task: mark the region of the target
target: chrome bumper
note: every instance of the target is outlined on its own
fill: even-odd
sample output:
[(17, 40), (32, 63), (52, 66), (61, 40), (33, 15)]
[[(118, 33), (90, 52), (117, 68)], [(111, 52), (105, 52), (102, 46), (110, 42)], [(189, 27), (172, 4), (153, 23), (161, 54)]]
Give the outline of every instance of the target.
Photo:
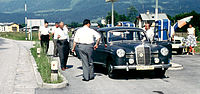
[[(113, 69), (127, 69), (125, 70), (129, 69), (127, 70), (132, 69), (136, 69), (138, 67), (135, 65), (127, 65), (129, 66), (123, 65), (125, 66), (113, 66)], [(163, 64), (159, 65), (149, 65), (152, 66), (154, 67), (154, 69), (161, 68), (168, 68), (172, 66), (171, 64)], [(145, 66), (145, 65), (144, 64), (144, 66)]]

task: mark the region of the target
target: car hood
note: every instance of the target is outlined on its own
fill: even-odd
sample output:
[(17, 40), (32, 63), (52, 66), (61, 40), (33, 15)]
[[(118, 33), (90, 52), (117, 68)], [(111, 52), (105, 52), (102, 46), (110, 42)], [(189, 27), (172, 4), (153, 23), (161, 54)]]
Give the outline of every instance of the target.
[[(111, 49), (123, 49), (127, 52), (125, 53), (131, 53), (135, 52), (135, 48), (140, 45), (142, 45), (142, 42), (127, 42), (125, 43), (114, 43), (111, 47)], [(151, 48), (151, 52), (155, 52), (155, 53), (159, 50), (161, 50), (159, 49), (163, 47), (162, 46), (154, 44), (151, 44), (147, 42), (144, 43), (145, 46), (149, 46)]]

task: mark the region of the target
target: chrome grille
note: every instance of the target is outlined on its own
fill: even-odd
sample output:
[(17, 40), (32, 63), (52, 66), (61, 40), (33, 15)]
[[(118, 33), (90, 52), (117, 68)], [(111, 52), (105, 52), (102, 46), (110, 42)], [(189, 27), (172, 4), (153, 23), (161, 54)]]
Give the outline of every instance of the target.
[(138, 65), (150, 65), (151, 63), (151, 52), (149, 51), (151, 51), (150, 47), (147, 46), (147, 47), (143, 45), (140, 45), (136, 47), (136, 60)]
[(131, 55), (127, 54), (126, 57), (127, 58), (134, 58), (134, 55), (129, 54)]

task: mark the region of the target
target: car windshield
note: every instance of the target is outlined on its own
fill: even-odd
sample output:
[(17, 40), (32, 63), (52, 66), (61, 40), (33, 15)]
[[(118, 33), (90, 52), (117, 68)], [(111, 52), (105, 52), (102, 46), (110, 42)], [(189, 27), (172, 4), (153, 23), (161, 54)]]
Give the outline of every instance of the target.
[(128, 31), (112, 31), (108, 32), (108, 40), (109, 42), (122, 41), (136, 41), (144, 39), (143, 38), (142, 33), (144, 32), (134, 31), (130, 31), (126, 30)]

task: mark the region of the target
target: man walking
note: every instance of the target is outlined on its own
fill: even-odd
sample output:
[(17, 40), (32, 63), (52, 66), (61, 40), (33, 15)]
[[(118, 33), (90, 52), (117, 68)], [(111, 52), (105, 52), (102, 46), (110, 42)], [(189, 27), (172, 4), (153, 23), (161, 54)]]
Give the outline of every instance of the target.
[[(94, 69), (92, 55), (94, 49), (95, 51), (97, 47), (98, 49), (99, 40), (100, 42), (100, 37), (101, 37), (99, 33), (92, 29), (90, 29), (90, 24), (91, 26), (90, 20), (86, 19), (83, 21), (83, 25), (84, 25), (82, 28), (78, 29), (74, 38), (74, 42), (72, 50), (73, 53), (75, 51), (75, 47), (77, 47), (78, 51), (79, 51), (80, 57), (82, 61), (83, 71), (83, 79), (84, 77), (83, 81), (88, 81), (94, 79)], [(95, 40), (97, 40), (96, 42), (95, 44)]]
[(45, 22), (44, 26), (40, 27), (38, 34), (39, 39), (41, 44), (41, 46), (43, 50), (43, 52), (45, 52), (47, 54), (49, 46), (50, 34), (50, 29), (48, 27), (48, 22), (45, 21)]
[(54, 46), (53, 56), (56, 57), (58, 56), (57, 41), (57, 39), (54, 35), (57, 30), (59, 27), (59, 23), (57, 21), (55, 24), (55, 27), (52, 28), (52, 35)]
[(59, 25), (59, 27), (56, 31), (54, 35), (54, 39), (58, 40), (57, 41), (57, 44), (59, 56), (61, 65), (61, 68), (64, 72), (66, 68), (67, 70), (68, 68), (66, 66), (68, 58), (69, 52), (69, 40), (68, 29), (66, 28), (64, 28), (64, 22), (60, 22)]

